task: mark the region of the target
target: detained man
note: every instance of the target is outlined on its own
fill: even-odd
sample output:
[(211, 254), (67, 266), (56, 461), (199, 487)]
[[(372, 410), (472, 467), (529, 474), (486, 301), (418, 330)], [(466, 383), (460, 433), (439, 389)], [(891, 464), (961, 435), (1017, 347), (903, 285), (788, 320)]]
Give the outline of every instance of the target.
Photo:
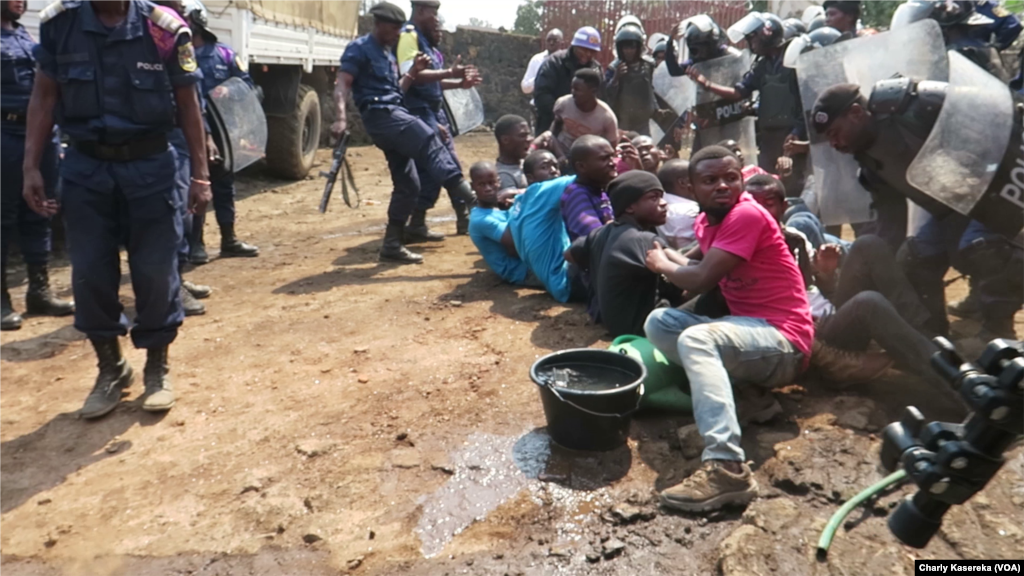
[(744, 191), (740, 161), (727, 149), (713, 145), (699, 151), (691, 158), (690, 173), (693, 193), (702, 211), (694, 226), (698, 247), (683, 255), (657, 246), (647, 253), (647, 268), (664, 276), (679, 288), (695, 293), (706, 293), (718, 285), (731, 314), (715, 319), (678, 309), (659, 309), (651, 313), (645, 324), (646, 337), (671, 361), (684, 367), (691, 388), (696, 424), (705, 444), (702, 468), (681, 483), (661, 492), (662, 505), (690, 512), (706, 512), (730, 504), (746, 504), (756, 497), (758, 488), (740, 445), (741, 435), (732, 386), (778, 387), (794, 380), (807, 366), (814, 337), (814, 327), (801, 274), (788, 249), (777, 221)]
[(681, 304), (681, 293), (659, 275), (648, 270), (645, 263), (647, 253), (659, 238), (654, 230), (665, 223), (668, 206), (664, 198), (665, 192), (657, 177), (647, 172), (634, 170), (618, 176), (608, 187), (615, 220), (583, 237), (578, 238), (565, 253), (566, 260), (574, 263), (589, 276), (589, 309), (599, 312), (593, 319), (603, 324), (613, 337), (628, 334), (642, 334), (645, 320), (650, 312), (664, 299), (671, 305)]

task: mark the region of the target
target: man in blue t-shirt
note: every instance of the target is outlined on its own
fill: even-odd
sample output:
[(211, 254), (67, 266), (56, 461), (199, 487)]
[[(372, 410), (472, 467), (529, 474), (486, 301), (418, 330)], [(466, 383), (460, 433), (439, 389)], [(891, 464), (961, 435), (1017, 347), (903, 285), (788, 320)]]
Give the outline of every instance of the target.
[(510, 205), (515, 195), (506, 194), (499, 197), (500, 184), (496, 168), (492, 162), (482, 161), (473, 165), (470, 170), (471, 185), (477, 196), (477, 206), (473, 207), (470, 214), (468, 233), (489, 267), (504, 280), (512, 284), (521, 285), (542, 286), (518, 255), (511, 234), (506, 234), (509, 215), (502, 205)]

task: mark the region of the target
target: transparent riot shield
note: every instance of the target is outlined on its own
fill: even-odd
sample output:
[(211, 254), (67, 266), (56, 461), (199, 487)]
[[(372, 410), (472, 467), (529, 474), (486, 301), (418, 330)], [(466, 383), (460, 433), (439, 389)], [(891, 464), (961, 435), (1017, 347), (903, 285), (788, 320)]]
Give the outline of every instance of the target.
[(467, 89), (450, 89), (443, 92), (449, 119), (452, 124), (454, 136), (466, 133), (484, 124), (484, 107), (481, 99), (475, 87)]
[[(710, 91), (697, 87), (692, 117), (697, 129), (699, 147), (713, 145), (723, 140), (730, 139), (738, 142), (743, 153), (746, 165), (757, 165), (756, 120), (749, 113), (750, 102), (746, 100), (735, 102), (726, 101)], [(726, 86), (734, 86), (751, 67), (752, 59), (748, 51), (731, 54), (703, 62), (692, 64), (700, 73), (713, 83)]]
[(239, 78), (230, 78), (208, 93), (208, 103), (213, 130), (224, 161), (224, 169), (231, 172), (237, 172), (256, 162), (264, 157), (268, 138), (266, 118), (256, 92)]
[(991, 186), (1006, 152), (1011, 136), (1014, 120), (1013, 99), (1007, 86), (956, 51), (950, 51), (948, 55), (949, 67), (949, 82), (944, 103), (928, 138), (907, 171), (908, 183), (961, 214), (969, 215), (992, 187), (995, 194), (999, 194), (1001, 186)]
[[(897, 74), (922, 79), (942, 79), (946, 77), (944, 49), (940, 29), (930, 21), (911, 25), (901, 30), (858, 38), (805, 52), (796, 57), (796, 67), (802, 102), (806, 118), (820, 93), (832, 85), (850, 82), (858, 83), (866, 96), (876, 82)], [(857, 181), (858, 166), (853, 157), (834, 150), (824, 138), (810, 129), (810, 156), (814, 177), (814, 190), (819, 202), (821, 221), (828, 226), (873, 220), (870, 195)]]
[(666, 63), (662, 62), (658, 65), (653, 74), (652, 82), (655, 93), (671, 106), (677, 116), (682, 114), (692, 108), (696, 101), (696, 85), (688, 76), (674, 77), (669, 74)]

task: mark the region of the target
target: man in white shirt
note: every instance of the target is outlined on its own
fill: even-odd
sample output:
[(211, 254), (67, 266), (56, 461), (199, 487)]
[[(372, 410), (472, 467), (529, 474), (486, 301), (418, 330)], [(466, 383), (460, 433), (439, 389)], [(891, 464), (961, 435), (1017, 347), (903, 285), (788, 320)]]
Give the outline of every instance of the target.
[(658, 231), (669, 243), (672, 248), (679, 249), (689, 249), (696, 240), (693, 225), (700, 211), (699, 205), (692, 198), (689, 176), (689, 162), (681, 159), (673, 159), (664, 163), (658, 171), (657, 175), (665, 190), (664, 198), (668, 204), (668, 214), (665, 224), (658, 227)]
[(529, 62), (528, 67), (521, 82), (521, 88), (524, 94), (528, 95), (533, 93), (535, 80), (541, 66), (546, 58), (551, 54), (559, 50), (563, 47), (564, 40), (562, 31), (556, 28), (548, 32), (545, 42), (546, 50), (538, 53), (533, 56)]

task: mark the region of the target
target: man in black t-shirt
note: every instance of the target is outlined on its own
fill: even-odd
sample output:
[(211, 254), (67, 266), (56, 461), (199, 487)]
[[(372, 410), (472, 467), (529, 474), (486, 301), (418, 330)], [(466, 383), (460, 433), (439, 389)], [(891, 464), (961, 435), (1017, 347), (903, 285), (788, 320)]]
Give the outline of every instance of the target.
[(664, 224), (667, 216), (667, 203), (663, 198), (664, 190), (658, 178), (649, 172), (634, 170), (620, 175), (609, 184), (608, 192), (616, 220), (577, 239), (566, 252), (566, 259), (587, 272), (590, 279), (589, 296), (593, 304), (589, 309), (599, 311), (595, 321), (603, 323), (613, 337), (625, 334), (643, 335), (644, 321), (663, 299), (669, 299), (672, 304), (678, 304), (680, 293), (670, 284), (661, 280), (660, 276), (648, 270), (645, 264), (647, 251), (651, 249), (657, 238), (663, 247), (669, 244), (655, 233), (656, 227)]

